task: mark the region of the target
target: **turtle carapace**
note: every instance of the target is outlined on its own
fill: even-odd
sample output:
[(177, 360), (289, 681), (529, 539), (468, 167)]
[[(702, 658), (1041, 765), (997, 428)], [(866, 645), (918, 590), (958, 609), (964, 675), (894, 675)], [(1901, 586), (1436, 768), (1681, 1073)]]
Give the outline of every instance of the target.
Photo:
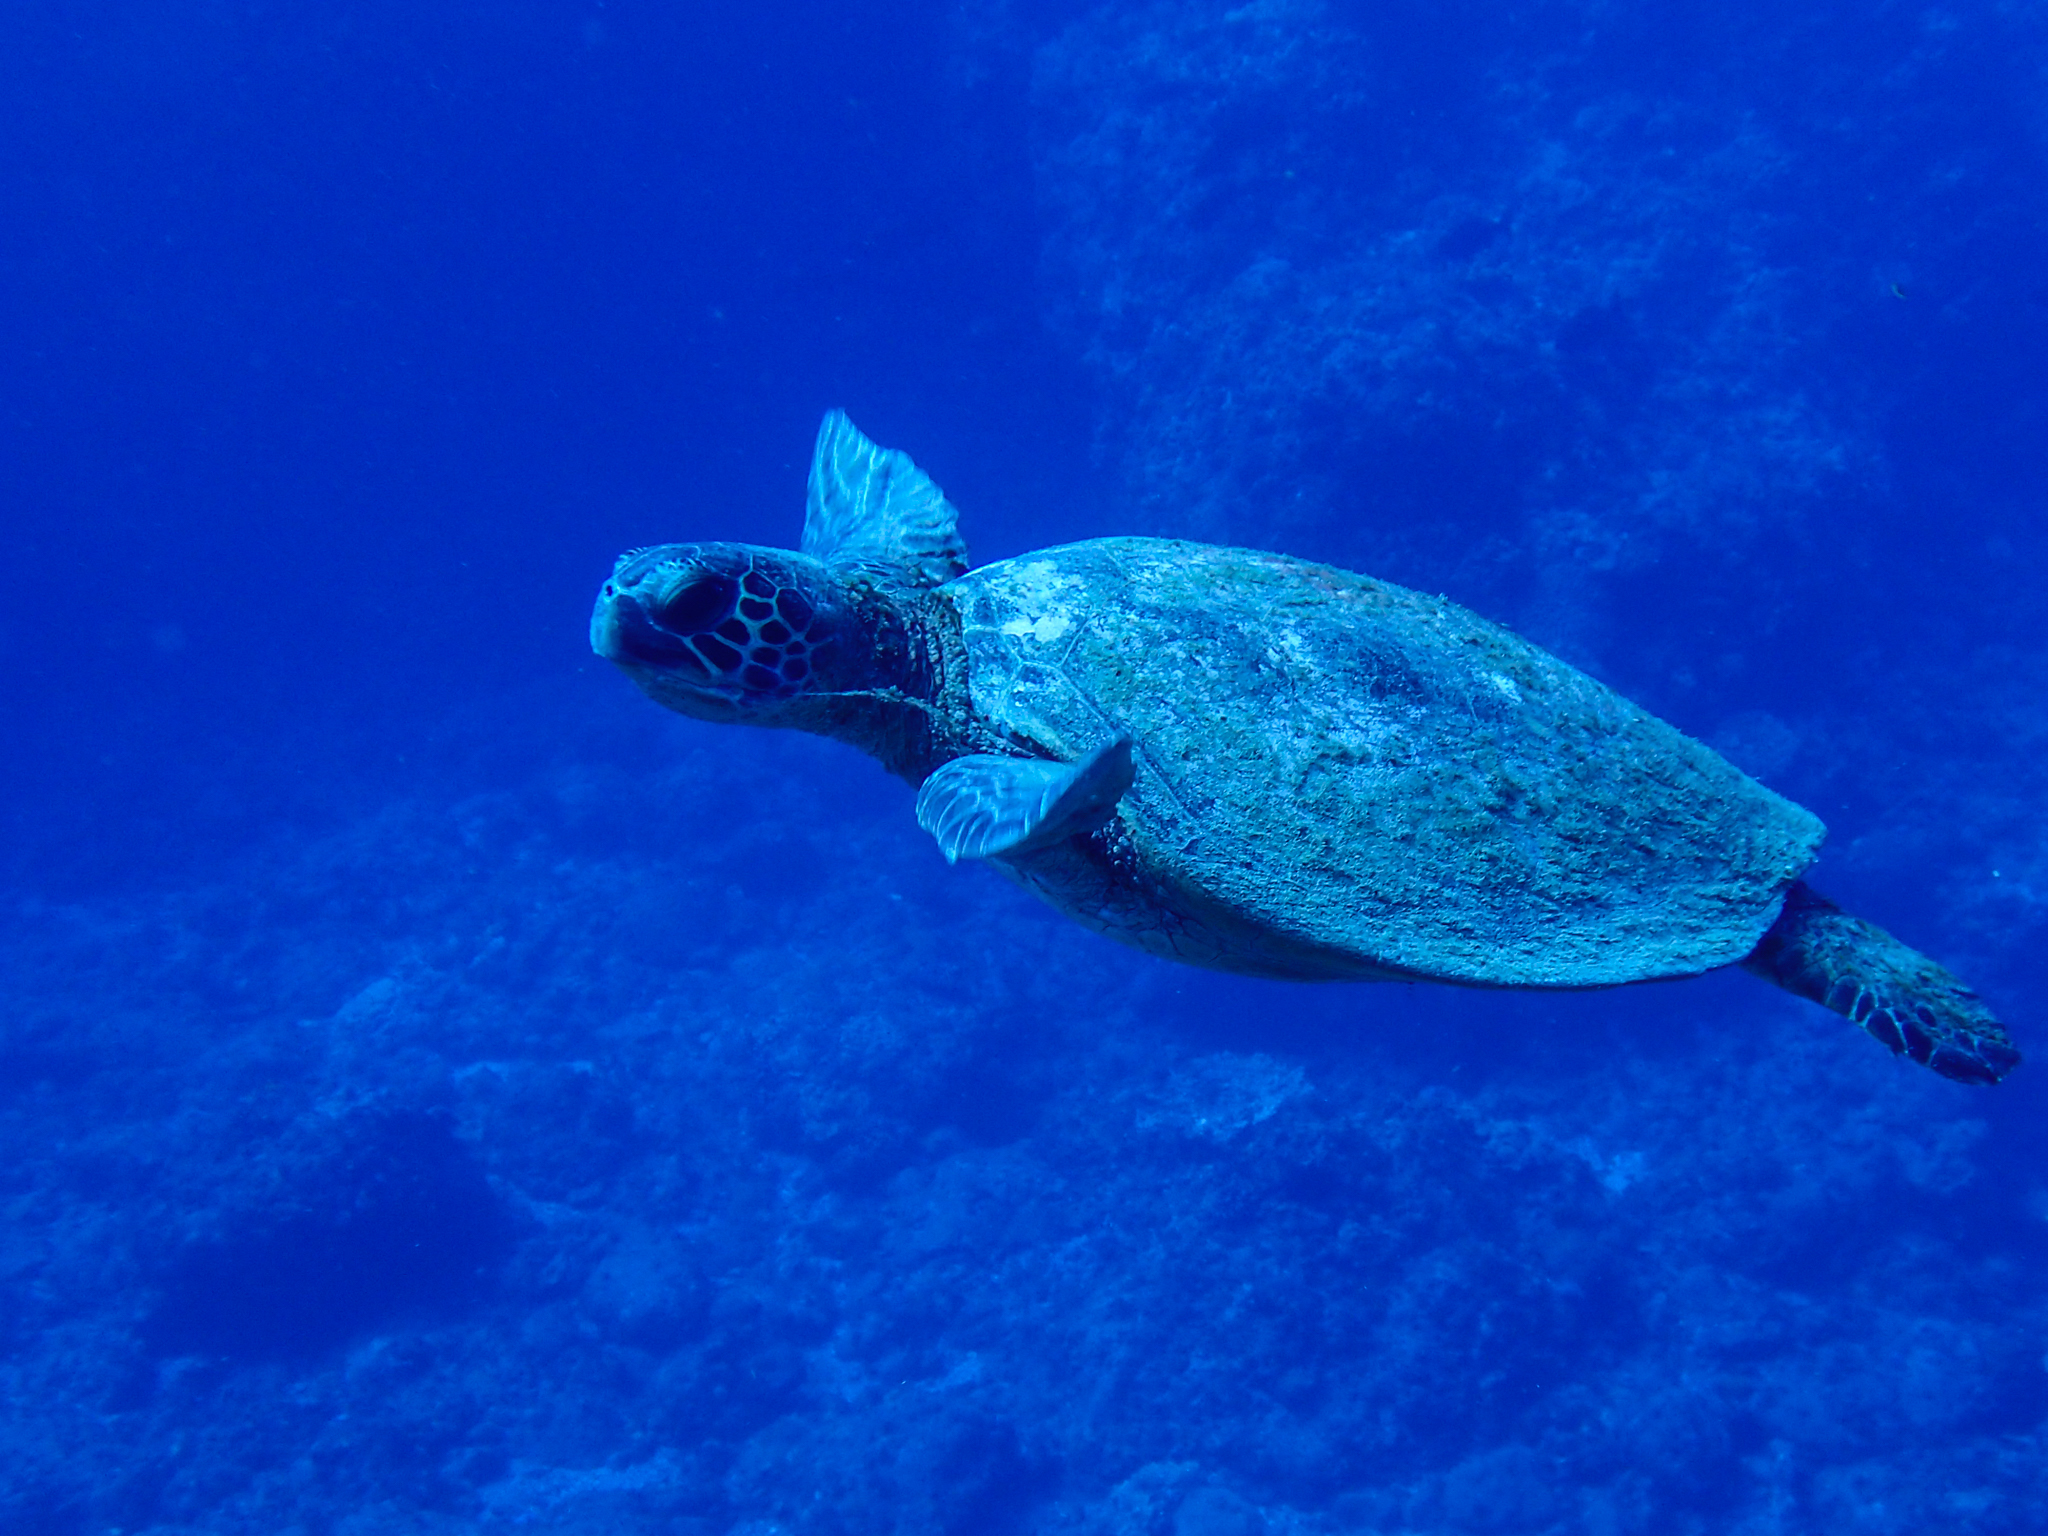
[(1961, 1082), (1997, 1082), (2020, 1060), (2007, 1034), (1977, 997), (1936, 963), (1830, 903), (1799, 880), (1825, 835), (1821, 821), (1593, 679), (1457, 605), (1371, 578), (1275, 554), (1160, 539), (1108, 538), (1061, 546), (969, 571), (952, 506), (903, 453), (880, 449), (834, 411), (817, 438), (801, 552), (707, 543), (660, 546), (623, 556), (595, 606), (591, 643), (660, 703), (700, 719), (802, 728), (859, 745), (919, 788), (915, 813), (949, 860), (980, 858), (1087, 926), (1162, 957), (1278, 979), (1418, 979), (1490, 987), (1586, 988), (1689, 975), (1736, 964), (1850, 1018), (1888, 1047)]

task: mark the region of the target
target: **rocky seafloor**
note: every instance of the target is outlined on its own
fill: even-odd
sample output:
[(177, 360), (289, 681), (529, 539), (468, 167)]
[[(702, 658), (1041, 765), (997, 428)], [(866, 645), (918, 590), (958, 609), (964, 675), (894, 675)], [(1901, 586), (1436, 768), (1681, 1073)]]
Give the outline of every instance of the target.
[(947, 868), (910, 821), (907, 794), (825, 742), (710, 733), (618, 696), (579, 713), (604, 750), (545, 753), (489, 791), (441, 785), (170, 892), (9, 910), (0, 1164), (5, 1223), (0, 1528), (12, 1532), (1027, 1532), (2029, 1531), (2048, 1519), (2048, 1226), (2030, 1069), (1992, 1094), (1892, 1061), (1850, 1025), (1738, 974), (1598, 995), (1530, 995), (1226, 982), (1133, 956), (1064, 923), (985, 871)]

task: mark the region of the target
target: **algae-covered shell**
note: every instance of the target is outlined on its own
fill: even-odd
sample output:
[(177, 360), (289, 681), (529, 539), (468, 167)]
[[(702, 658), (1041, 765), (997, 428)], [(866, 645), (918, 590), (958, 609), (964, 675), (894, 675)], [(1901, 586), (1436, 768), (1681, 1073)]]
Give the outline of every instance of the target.
[(973, 710), (1024, 752), (1071, 761), (1114, 732), (1133, 738), (1137, 773), (1118, 813), (1140, 863), (1159, 881), (1163, 900), (1228, 914), (1282, 944), (1341, 954), (1385, 971), (1482, 985), (1579, 987), (1692, 974), (1745, 959), (1757, 945), (1825, 835), (1820, 821), (1593, 679), (1457, 605), (1364, 576), (1275, 554), (1154, 539), (1110, 538), (1049, 549), (970, 572), (939, 589), (961, 618)]

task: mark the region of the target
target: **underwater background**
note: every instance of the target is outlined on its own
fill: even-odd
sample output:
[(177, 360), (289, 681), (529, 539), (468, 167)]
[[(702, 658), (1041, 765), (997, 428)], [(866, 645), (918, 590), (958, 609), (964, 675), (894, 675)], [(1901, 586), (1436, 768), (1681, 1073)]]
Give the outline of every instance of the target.
[[(1393, 1536), (1397, 1533), (2032, 1533), (2048, 1516), (2048, 8), (2018, 3), (1527, 0), (752, 0), (748, 5), (617, 0), (15, 0), (0, 33), (0, 1533), (681, 1533), (685, 1536)], [(909, 789), (833, 742), (695, 724), (657, 709), (587, 649), (589, 603), (619, 550), (681, 538), (795, 542), (813, 431), (835, 405), (944, 486), (978, 562), (1096, 533), (1152, 533), (1276, 548), (1454, 597), (1604, 679), (1829, 821), (1817, 886), (1953, 966), (2036, 1058), (1992, 1091), (1895, 1061), (1848, 1023), (1739, 974), (1580, 996), (1257, 983), (1173, 968), (1085, 934), (981, 867), (948, 868), (912, 818)]]

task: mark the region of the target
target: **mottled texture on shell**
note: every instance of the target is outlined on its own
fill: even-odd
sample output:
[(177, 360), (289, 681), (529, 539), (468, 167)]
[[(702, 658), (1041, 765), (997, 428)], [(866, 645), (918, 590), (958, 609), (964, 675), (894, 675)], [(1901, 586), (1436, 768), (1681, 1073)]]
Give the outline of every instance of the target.
[(1695, 973), (1745, 958), (1775, 918), (1788, 883), (1811, 861), (1825, 830), (1813, 815), (1755, 783), (1716, 754), (1531, 644), (1451, 603), (1359, 575), (1278, 555), (1163, 540), (1116, 538), (1059, 547), (982, 568), (941, 588), (961, 614), (974, 710), (1023, 750), (1071, 761), (1119, 730), (1136, 740), (1138, 775), (1119, 813), (1147, 868), (1195, 907), (1211, 903), (1288, 943), (1322, 947), (1419, 976), (1502, 986), (1592, 986)]

